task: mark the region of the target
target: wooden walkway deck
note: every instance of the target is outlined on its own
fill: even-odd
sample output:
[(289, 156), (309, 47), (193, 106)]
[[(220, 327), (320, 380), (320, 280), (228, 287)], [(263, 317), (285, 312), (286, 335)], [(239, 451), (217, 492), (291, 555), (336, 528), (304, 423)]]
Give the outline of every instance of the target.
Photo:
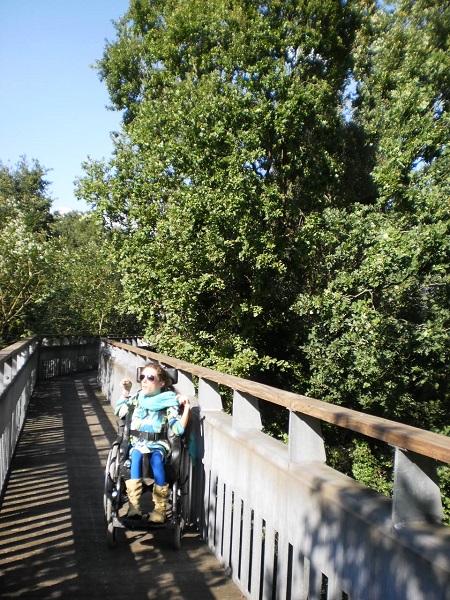
[(171, 533), (164, 529), (154, 533), (121, 531), (116, 548), (108, 549), (106, 542), (106, 528), (103, 513), (103, 487), (105, 463), (109, 448), (116, 435), (116, 421), (111, 408), (97, 386), (95, 371), (83, 374), (41, 382), (36, 389), (31, 401), (26, 422), (14, 460), (10, 478), (0, 508), (0, 598), (90, 599), (115, 600), (124, 598), (170, 600), (187, 599), (204, 600), (237, 599), (243, 597), (195, 531), (185, 533), (180, 551), (173, 550)]

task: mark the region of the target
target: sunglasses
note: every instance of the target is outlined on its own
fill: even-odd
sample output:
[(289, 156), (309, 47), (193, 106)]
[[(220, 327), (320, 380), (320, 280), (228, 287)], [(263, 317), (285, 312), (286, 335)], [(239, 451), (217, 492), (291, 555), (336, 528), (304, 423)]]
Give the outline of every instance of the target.
[(146, 379), (151, 382), (155, 381), (156, 380), (156, 376), (152, 375), (149, 375), (141, 374), (139, 378), (139, 379), (141, 382), (145, 379)]

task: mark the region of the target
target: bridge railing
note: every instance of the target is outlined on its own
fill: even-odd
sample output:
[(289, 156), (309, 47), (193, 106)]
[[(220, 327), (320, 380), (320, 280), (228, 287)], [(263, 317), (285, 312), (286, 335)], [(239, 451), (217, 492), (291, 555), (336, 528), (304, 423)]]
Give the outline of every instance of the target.
[[(0, 350), (0, 497), (1, 497), (17, 442), (24, 423), (27, 408), (37, 380), (56, 377), (98, 368), (100, 336), (39, 336), (35, 335)], [(129, 343), (133, 342), (132, 338), (125, 340)]]
[(0, 498), (17, 442), (25, 419), (27, 409), (34, 387), (37, 376), (37, 360), (38, 336), (33, 336), (0, 350)]
[[(441, 524), (442, 504), (436, 477), (436, 461), (450, 463), (450, 438), (225, 374), (115, 341), (101, 340), (99, 378), (104, 391), (113, 404), (120, 394), (120, 381), (124, 376), (133, 379), (137, 368), (150, 359), (175, 367), (179, 374), (177, 389), (191, 397), (198, 407), (193, 412), (197, 434), (197, 460), (193, 467), (192, 520), (196, 521), (211, 549), (246, 597), (276, 599), (386, 599), (450, 598), (450, 529)], [(394, 493), (391, 500), (327, 466), (321, 430), (324, 421), (391, 444), (395, 450)], [(284, 444), (263, 433), (259, 405), (260, 399), (283, 407), (289, 412), (289, 441)], [(223, 411), (220, 385), (233, 392), (232, 415)]]
[(98, 367), (100, 336), (71, 336), (39, 335), (39, 343), (38, 378), (39, 380), (68, 375), (97, 368)]
[[(436, 462), (450, 463), (450, 442), (449, 438), (224, 374), (151, 352), (141, 347), (142, 340), (131, 338), (124, 342), (101, 340), (99, 378), (106, 393), (113, 401), (120, 393), (120, 379), (125, 376), (132, 378), (136, 369), (150, 358), (177, 368), (179, 373), (178, 389), (198, 402), (193, 414), (197, 437), (197, 459), (192, 465), (191, 516), (201, 530), (208, 544), (247, 598), (390, 598), (448, 598), (450, 586), (450, 529), (440, 524), (441, 510), (440, 495), (435, 476)], [(41, 342), (53, 350), (41, 352), (40, 338), (32, 337), (0, 351), (0, 484), (2, 488), (35, 382), (40, 372), (45, 378), (97, 366), (91, 344), (69, 338)], [(327, 422), (362, 433), (392, 445), (395, 449), (394, 496), (389, 500), (328, 467), (321, 432), (321, 422)], [(283, 444), (261, 433), (260, 399), (282, 406), (289, 412), (289, 443)], [(233, 407), (231, 416), (223, 411), (219, 385), (233, 391)]]

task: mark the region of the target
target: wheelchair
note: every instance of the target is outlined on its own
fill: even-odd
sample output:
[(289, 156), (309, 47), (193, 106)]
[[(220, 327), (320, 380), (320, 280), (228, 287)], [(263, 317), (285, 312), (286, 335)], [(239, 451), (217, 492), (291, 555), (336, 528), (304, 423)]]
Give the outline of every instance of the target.
[[(171, 456), (169, 462), (164, 465), (166, 481), (169, 485), (169, 493), (166, 505), (166, 519), (164, 523), (155, 523), (148, 521), (148, 515), (152, 509), (151, 491), (154, 483), (148, 454), (143, 454), (142, 477), (144, 490), (141, 498), (143, 509), (147, 504), (149, 512), (143, 511), (142, 518), (127, 518), (124, 506), (128, 501), (125, 481), (130, 478), (130, 462), (129, 458), (130, 442), (130, 431), (132, 412), (128, 412), (126, 416), (118, 419), (118, 434), (109, 451), (105, 470), (104, 491), (104, 510), (107, 527), (107, 545), (111, 548), (115, 548), (117, 541), (118, 530), (149, 531), (165, 528), (172, 531), (173, 548), (177, 550), (181, 549), (181, 539), (188, 520), (189, 455), (185, 436), (176, 436), (168, 429), (167, 438), (171, 447)], [(176, 370), (168, 369), (171, 379), (176, 383)], [(139, 367), (137, 375), (139, 381), (140, 369)]]

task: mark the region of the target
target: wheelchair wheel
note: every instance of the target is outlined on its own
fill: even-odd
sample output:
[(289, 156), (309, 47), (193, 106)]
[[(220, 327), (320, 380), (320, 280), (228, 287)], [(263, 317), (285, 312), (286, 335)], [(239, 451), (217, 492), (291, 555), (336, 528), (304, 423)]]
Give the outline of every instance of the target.
[(116, 547), (116, 537), (117, 529), (113, 523), (114, 515), (116, 514), (120, 496), (119, 458), (120, 446), (115, 443), (110, 450), (107, 460), (105, 471), (104, 494), (104, 510), (107, 529), (107, 544), (110, 549)]
[(104, 510), (106, 521), (109, 522), (111, 514), (112, 507), (111, 494), (115, 487), (118, 475), (119, 459), (119, 445), (115, 445), (110, 449), (105, 470), (104, 493)]
[(110, 549), (115, 548), (116, 544), (116, 542), (117, 528), (113, 526), (112, 518), (111, 518), (107, 526), (107, 544)]
[(180, 493), (178, 481), (175, 481), (172, 487), (172, 508), (173, 512), (172, 516), (173, 520), (172, 522), (173, 526), (173, 546), (175, 550), (180, 550), (181, 546), (182, 529), (181, 525), (180, 512)]
[(107, 498), (106, 518), (107, 520), (107, 546), (110, 548), (115, 548), (116, 544), (118, 528), (119, 530), (123, 526), (115, 526), (114, 523), (117, 523), (119, 509), (121, 505), (121, 498), (123, 482), (122, 478), (118, 477), (116, 486), (112, 495)]
[(180, 550), (181, 546), (181, 525), (178, 521), (174, 526), (173, 537), (173, 546), (176, 551)]

